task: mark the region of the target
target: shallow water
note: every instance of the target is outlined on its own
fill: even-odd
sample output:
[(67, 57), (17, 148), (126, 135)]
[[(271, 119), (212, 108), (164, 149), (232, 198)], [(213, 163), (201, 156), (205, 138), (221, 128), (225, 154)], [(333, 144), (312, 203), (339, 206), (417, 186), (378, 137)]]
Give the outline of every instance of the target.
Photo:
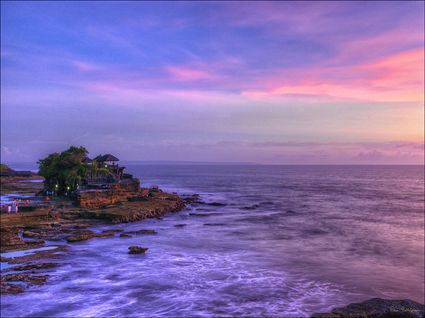
[[(62, 260), (64, 265), (52, 271), (52, 276), (47, 285), (34, 287), (26, 293), (16, 296), (2, 296), (2, 316), (72, 317), (79, 316), (225, 316), (307, 316), (314, 312), (374, 297), (391, 298), (409, 298), (423, 302), (424, 290), (424, 226), (423, 167), (391, 166), (379, 167), (319, 166), (132, 166), (126, 168), (140, 178), (145, 185), (159, 184), (164, 189), (181, 193), (200, 193), (202, 201), (226, 203), (226, 206), (198, 205), (168, 216), (163, 219), (103, 227), (130, 230), (145, 228), (158, 230), (158, 235), (142, 235), (129, 238), (108, 238), (73, 244), (69, 252)], [(127, 248), (131, 245), (150, 247), (146, 255), (128, 255)], [(174, 227), (184, 223), (186, 227)]]

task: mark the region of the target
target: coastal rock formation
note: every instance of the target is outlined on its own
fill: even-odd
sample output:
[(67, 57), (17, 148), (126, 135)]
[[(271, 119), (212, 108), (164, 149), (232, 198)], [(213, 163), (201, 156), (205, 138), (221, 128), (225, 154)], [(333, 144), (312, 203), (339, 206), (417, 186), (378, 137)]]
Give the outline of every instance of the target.
[(146, 189), (140, 189), (140, 181), (134, 178), (132, 179), (126, 180), (120, 183), (111, 185), (109, 189), (99, 190), (89, 190), (80, 192), (78, 196), (78, 200), (80, 207), (88, 209), (95, 209), (115, 204), (119, 202), (132, 201), (137, 201), (138, 197), (143, 202), (150, 192)]
[(424, 305), (411, 300), (389, 300), (378, 298), (373, 298), (361, 303), (352, 303), (345, 307), (333, 309), (330, 313), (317, 313), (312, 315), (312, 318), (424, 318)]
[(149, 249), (147, 248), (146, 248), (138, 246), (131, 246), (127, 249), (129, 249), (129, 254), (143, 254)]
[(110, 206), (103, 209), (87, 209), (79, 211), (79, 217), (84, 218), (88, 218), (101, 219), (113, 222), (114, 223), (124, 223), (138, 221), (147, 218), (157, 218), (166, 214), (166, 213), (179, 211), (185, 207), (184, 202), (179, 196), (160, 192), (155, 192), (149, 194), (149, 200), (137, 202), (126, 202), (121, 205)]
[[(66, 244), (57, 246), (53, 245), (45, 246), (45, 240), (65, 241), (69, 243), (80, 242), (95, 238), (110, 237), (118, 234), (122, 237), (131, 237), (130, 233), (124, 233), (122, 229), (115, 229), (103, 230), (100, 234), (86, 228), (107, 223), (118, 223), (138, 221), (147, 218), (160, 218), (167, 213), (181, 211), (185, 206), (183, 201), (177, 194), (169, 194), (157, 189), (152, 190), (139, 188), (139, 182), (126, 181), (118, 183), (105, 191), (86, 191), (80, 198), (80, 206), (76, 206), (71, 198), (59, 198), (51, 201), (49, 205), (36, 206), (35, 211), (27, 211), (13, 214), (1, 213), (1, 252), (31, 249), (43, 246), (41, 250), (30, 251), (24, 255), (11, 258), (2, 257), (1, 261), (10, 264), (21, 264), (1, 271), (1, 294), (14, 294), (23, 292), (29, 286), (46, 282), (48, 276), (42, 274), (61, 263), (48, 263), (45, 259), (58, 258), (70, 247)], [(149, 249), (138, 246), (132, 246), (128, 249), (130, 254), (143, 254)], [(135, 235), (158, 234), (152, 229), (138, 229), (130, 232)]]

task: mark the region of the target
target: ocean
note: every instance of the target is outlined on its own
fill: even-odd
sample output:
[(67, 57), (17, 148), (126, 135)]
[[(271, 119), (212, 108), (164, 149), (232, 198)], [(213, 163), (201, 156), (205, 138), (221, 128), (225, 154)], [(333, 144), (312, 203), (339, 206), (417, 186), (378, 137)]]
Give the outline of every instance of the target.
[[(255, 165), (127, 165), (127, 171), (140, 178), (143, 186), (159, 185), (163, 190), (184, 195), (198, 194), (205, 203), (189, 206), (181, 212), (169, 214), (161, 220), (153, 219), (128, 224), (106, 225), (101, 229), (116, 228), (134, 230), (143, 228), (157, 230), (157, 235), (97, 239), (73, 244), (69, 252), (60, 261), (64, 265), (53, 270), (47, 285), (33, 287), (21, 295), (5, 295), (1, 297), (1, 317), (114, 317), (245, 316), (307, 317), (313, 313), (376, 297), (395, 299), (409, 298), (421, 302), (424, 298), (424, 166), (277, 166)], [(127, 249), (132, 244), (150, 248), (146, 255), (128, 255)]]

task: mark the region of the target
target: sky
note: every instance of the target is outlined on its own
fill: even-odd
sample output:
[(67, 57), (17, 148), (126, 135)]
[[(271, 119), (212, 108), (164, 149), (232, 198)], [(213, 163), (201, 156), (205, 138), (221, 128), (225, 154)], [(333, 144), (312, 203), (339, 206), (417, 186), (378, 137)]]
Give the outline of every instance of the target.
[(64, 150), (71, 145), (85, 146), (93, 157), (101, 153), (111, 153), (123, 160), (162, 161), (253, 162), (268, 164), (424, 164), (424, 2), (393, 1), (385, 2), (185, 2), (63, 1), (1, 1), (1, 162), (34, 162), (52, 152)]

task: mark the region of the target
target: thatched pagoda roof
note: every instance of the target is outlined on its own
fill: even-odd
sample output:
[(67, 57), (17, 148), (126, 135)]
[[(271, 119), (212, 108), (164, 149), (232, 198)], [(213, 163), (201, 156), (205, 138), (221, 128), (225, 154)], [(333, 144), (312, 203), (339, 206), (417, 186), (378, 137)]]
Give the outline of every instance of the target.
[(115, 161), (119, 161), (119, 159), (111, 154), (107, 154), (103, 155), (100, 155), (94, 158), (94, 160), (101, 162), (107, 162), (107, 161), (111, 162)]
[(92, 163), (93, 160), (86, 156), (86, 158), (85, 156), (82, 160), (82, 162), (87, 163)]

